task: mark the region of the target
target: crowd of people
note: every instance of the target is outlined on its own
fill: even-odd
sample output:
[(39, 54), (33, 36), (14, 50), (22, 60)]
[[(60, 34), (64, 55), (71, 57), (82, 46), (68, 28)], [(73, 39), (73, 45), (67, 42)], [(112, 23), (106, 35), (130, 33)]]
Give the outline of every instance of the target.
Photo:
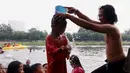
[(0, 64), (0, 73), (47, 73), (47, 67), (48, 67), (47, 63), (43, 64), (39, 63), (37, 63), (30, 65), (30, 60), (28, 60), (27, 59), (26, 64), (24, 64), (19, 61), (13, 61), (9, 64), (7, 68), (5, 68), (1, 65), (3, 64)]
[[(35, 63), (31, 65), (30, 66), (31, 62), (29, 59), (26, 61), (26, 64), (24, 64), (19, 61), (13, 61), (10, 63), (9, 64), (7, 68), (4, 68), (2, 64), (0, 64), (0, 73), (48, 73), (48, 63), (40, 64), (42, 63)], [(72, 66), (73, 70), (72, 73), (85, 73), (83, 68), (78, 57), (79, 56), (73, 55), (71, 56), (69, 61), (71, 66)]]

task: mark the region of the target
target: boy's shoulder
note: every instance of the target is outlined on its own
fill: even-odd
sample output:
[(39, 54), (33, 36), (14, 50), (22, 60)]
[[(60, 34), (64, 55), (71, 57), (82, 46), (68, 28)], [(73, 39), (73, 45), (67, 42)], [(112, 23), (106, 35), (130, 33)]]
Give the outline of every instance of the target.
[(48, 39), (51, 39), (52, 38), (50, 34), (49, 33), (46, 37), (46, 41)]

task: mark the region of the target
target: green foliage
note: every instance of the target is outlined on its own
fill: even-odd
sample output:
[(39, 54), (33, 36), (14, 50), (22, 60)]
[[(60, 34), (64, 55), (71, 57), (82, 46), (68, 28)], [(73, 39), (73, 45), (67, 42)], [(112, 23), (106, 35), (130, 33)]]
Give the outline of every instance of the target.
[(0, 40), (8, 40), (8, 38), (10, 38), (13, 31), (12, 26), (11, 28), (10, 24), (6, 25), (7, 24), (1, 24), (0, 27)]
[[(33, 28), (29, 29), (29, 30), (28, 32), (22, 31), (14, 31), (10, 25), (11, 24), (0, 24), (0, 41), (25, 41), (23, 42), (28, 41), (38, 41), (40, 40), (45, 41), (47, 35), (48, 35), (47, 31), (41, 31), (35, 28)], [(65, 33), (69, 40), (70, 41), (72, 42), (73, 41), (85, 42), (88, 41), (104, 41), (104, 37), (102, 33), (95, 32), (90, 30), (85, 30), (87, 29), (80, 28), (78, 32), (71, 34), (69, 33)], [(124, 33), (120, 34), (122, 35), (122, 40), (128, 42), (130, 41), (130, 29), (128, 31), (127, 29)]]
[(65, 33), (67, 37), (69, 40), (70, 41), (72, 42), (73, 40), (72, 34), (68, 33)]
[(11, 24), (5, 25), (7, 24), (0, 24), (0, 40), (3, 41), (8, 41), (12, 40), (17, 41), (32, 41), (45, 40), (46, 37), (48, 33), (45, 31), (44, 32), (36, 29), (37, 28), (33, 28), (29, 29), (29, 32), (21, 31), (14, 31), (10, 25)]
[(73, 34), (74, 40), (77, 41), (103, 41), (104, 39), (103, 38), (103, 34), (91, 31), (92, 30), (87, 30), (83, 28), (80, 28), (78, 32)]

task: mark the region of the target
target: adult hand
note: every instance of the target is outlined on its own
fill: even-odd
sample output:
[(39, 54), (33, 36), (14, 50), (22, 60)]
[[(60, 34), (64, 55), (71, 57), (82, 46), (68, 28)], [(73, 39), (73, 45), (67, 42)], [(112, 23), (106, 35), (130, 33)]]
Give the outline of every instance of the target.
[(60, 13), (56, 13), (53, 18), (54, 22), (55, 21), (63, 19), (66, 19), (64, 15), (65, 14)]
[(72, 13), (76, 14), (74, 13), (78, 10), (73, 7), (64, 7), (68, 9), (68, 13), (72, 14)]
[(60, 19), (65, 18), (66, 20), (66, 14), (60, 13), (56, 13), (56, 15), (55, 13), (56, 19)]

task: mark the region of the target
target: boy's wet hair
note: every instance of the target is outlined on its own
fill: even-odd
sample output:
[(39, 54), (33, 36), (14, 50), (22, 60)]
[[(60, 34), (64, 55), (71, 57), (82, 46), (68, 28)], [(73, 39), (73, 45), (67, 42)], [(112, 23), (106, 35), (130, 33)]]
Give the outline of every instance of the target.
[(59, 17), (61, 16), (54, 15), (52, 18), (51, 23), (51, 27), (61, 26), (59, 27), (64, 28), (65, 28), (67, 23), (66, 19), (63, 17)]
[(116, 15), (114, 7), (111, 5), (107, 5), (109, 4), (105, 5), (104, 5), (99, 8), (100, 9), (104, 10), (103, 11), (103, 15), (107, 21), (108, 21), (112, 24), (116, 23), (118, 20), (117, 15)]

